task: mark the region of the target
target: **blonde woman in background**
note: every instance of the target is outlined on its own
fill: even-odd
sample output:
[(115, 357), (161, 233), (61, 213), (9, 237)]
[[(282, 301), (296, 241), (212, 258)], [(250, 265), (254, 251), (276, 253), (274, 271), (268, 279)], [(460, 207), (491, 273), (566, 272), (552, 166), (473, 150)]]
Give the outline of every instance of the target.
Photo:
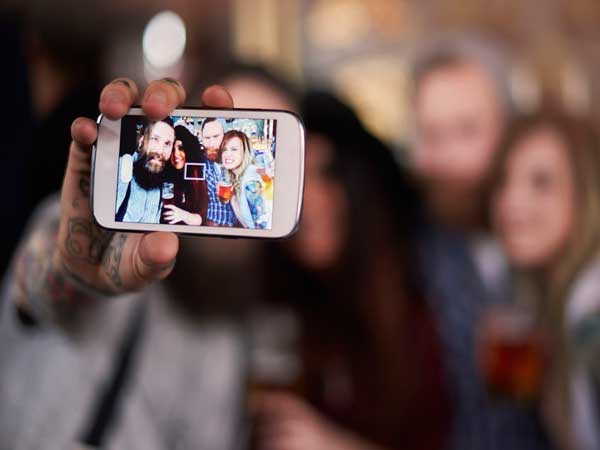
[(509, 130), (498, 158), (492, 193), (492, 219), (516, 276), (516, 300), (534, 305), (538, 323), (547, 335), (548, 366), (541, 389), (541, 413), (558, 448), (588, 450), (600, 448), (600, 417), (599, 412), (600, 384), (600, 198), (600, 148), (590, 126), (560, 113), (547, 113), (517, 120)]

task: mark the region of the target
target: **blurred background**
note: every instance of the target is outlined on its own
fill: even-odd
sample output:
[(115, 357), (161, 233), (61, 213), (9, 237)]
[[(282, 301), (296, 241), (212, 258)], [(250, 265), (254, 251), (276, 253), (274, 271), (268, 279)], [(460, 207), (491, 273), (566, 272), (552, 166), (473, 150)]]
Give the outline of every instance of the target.
[[(515, 101), (523, 110), (533, 110), (547, 94), (562, 100), (570, 111), (591, 116), (596, 122), (600, 121), (599, 82), (600, 76), (600, 3), (594, 0), (465, 0), (449, 2), (438, 0), (218, 0), (128, 1), (6, 0), (2, 7), (2, 44), (5, 70), (2, 75), (3, 84), (15, 87), (9, 90), (16, 109), (4, 123), (12, 130), (28, 123), (15, 118), (25, 111), (41, 123), (52, 115), (54, 122), (42, 133), (65, 134), (67, 130), (56, 125), (58, 111), (65, 124), (82, 111), (91, 116), (99, 87), (116, 76), (129, 76), (142, 85), (148, 80), (168, 75), (182, 79), (191, 95), (187, 103), (194, 104), (202, 87), (219, 77), (233, 61), (262, 65), (299, 87), (327, 87), (354, 108), (369, 130), (399, 150), (409, 138), (411, 120), (407, 95), (411, 56), (435, 34), (475, 32), (494, 41), (510, 63), (510, 87)], [(34, 169), (26, 171), (37, 180), (30, 186), (28, 209), (52, 189), (57, 189), (66, 153), (37, 161), (48, 171), (48, 165), (56, 169), (40, 179)], [(10, 208), (22, 209), (20, 200)], [(26, 210), (17, 215), (25, 218)]]
[[(65, 72), (73, 65), (79, 65), (79, 75), (95, 75), (103, 82), (117, 76), (128, 76), (142, 83), (165, 73), (182, 78), (189, 90), (203, 85), (233, 60), (264, 65), (300, 86), (326, 85), (354, 106), (369, 128), (389, 142), (402, 143), (408, 130), (406, 83), (411, 55), (434, 33), (475, 32), (497, 41), (512, 63), (512, 88), (523, 107), (533, 108), (544, 92), (550, 92), (564, 99), (573, 110), (600, 118), (597, 99), (600, 94), (597, 80), (600, 73), (599, 41), (600, 4), (593, 0), (526, 0), (490, 1), (464, 0), (451, 2), (436, 0), (413, 1), (401, 0), (298, 0), (102, 1), (31, 0), (27, 2), (7, 1), (3, 9), (19, 18), (28, 39), (28, 53), (34, 44), (56, 63), (53, 69)], [(172, 49), (163, 56), (162, 47)]]
[[(439, 334), (442, 350), (424, 346), (423, 354), (440, 355), (452, 362), (446, 363), (445, 371), (455, 374), (450, 390), (464, 391), (467, 406), (452, 412), (457, 418), (454, 423), (469, 423), (456, 431), (473, 445), (464, 447), (459, 440), (453, 448), (575, 448), (555, 441), (551, 445), (546, 442), (545, 433), (538, 432), (538, 418), (529, 415), (534, 408), (518, 406), (518, 414), (524, 413), (532, 429), (519, 428), (521, 425), (516, 419), (515, 442), (524, 437), (542, 435), (541, 444), (488, 446), (483, 440), (475, 442), (472, 438), (478, 430), (483, 435), (507, 435), (501, 426), (489, 425), (489, 431), (478, 423), (478, 412), (493, 405), (493, 424), (506, 423), (510, 414), (503, 403), (489, 402), (485, 388), (477, 385), (478, 333), (481, 310), (488, 306), (480, 292), (472, 293), (472, 299), (462, 295), (480, 281), (461, 279), (464, 267), (475, 272), (481, 235), (492, 234), (484, 217), (488, 212), (469, 211), (471, 204), (478, 205), (488, 181), (496, 182), (500, 194), (513, 178), (502, 179), (504, 173), (522, 165), (509, 162), (499, 167), (501, 174), (488, 173), (488, 162), (473, 169), (469, 134), (477, 120), (461, 124), (453, 131), (454, 124), (434, 130), (437, 117), (434, 117), (433, 126), (422, 126), (422, 142), (414, 143), (418, 122), (412, 84), (415, 61), (433, 41), (468, 36), (468, 39), (481, 40), (494, 47), (494, 51), (502, 56), (502, 70), (508, 73), (507, 88), (516, 113), (535, 113), (556, 105), (572, 119), (585, 119), (597, 130), (600, 124), (600, 2), (598, 0), (5, 0), (0, 7), (0, 54), (2, 55), (3, 110), (0, 112), (0, 136), (4, 137), (0, 147), (0, 160), (6, 169), (0, 179), (9, 195), (4, 199), (2, 229), (5, 239), (2, 242), (0, 266), (4, 270), (29, 217), (40, 201), (59, 190), (67, 158), (71, 123), (78, 116), (97, 117), (98, 97), (102, 86), (116, 77), (130, 77), (142, 88), (147, 82), (162, 77), (175, 77), (185, 85), (188, 93), (187, 105), (198, 105), (203, 87), (222, 80), (242, 65), (262, 66), (282, 80), (284, 93), (303, 93), (317, 89), (331, 92), (354, 110), (368, 133), (341, 137), (349, 129), (359, 129), (353, 115), (330, 99), (318, 98), (312, 106), (312, 122), (307, 127), (314, 140), (308, 146), (316, 149), (308, 152), (304, 217), (311, 214), (321, 216), (324, 210), (335, 216), (324, 224), (315, 219), (316, 228), (306, 227), (308, 239), (301, 232), (296, 238), (296, 247), (313, 252), (305, 258), (308, 260), (329, 238), (336, 265), (346, 261), (338, 247), (360, 253), (356, 258), (345, 258), (355, 264), (362, 256), (359, 251), (372, 251), (368, 275), (374, 274), (373, 286), (380, 283), (386, 288), (380, 292), (382, 301), (398, 306), (402, 302), (394, 302), (400, 290), (375, 276), (415, 266), (412, 253), (407, 252), (406, 260), (395, 260), (387, 253), (393, 235), (398, 242), (409, 235), (398, 232), (396, 215), (388, 217), (365, 213), (364, 205), (378, 202), (371, 200), (379, 195), (365, 189), (352, 190), (352, 187), (376, 184), (369, 181), (381, 181), (380, 191), (392, 197), (388, 205), (379, 205), (381, 211), (398, 210), (398, 217), (407, 217), (413, 205), (422, 199), (409, 191), (394, 190), (408, 181), (384, 170), (392, 164), (384, 156), (390, 154), (372, 139), (373, 136), (391, 148), (403, 174), (419, 167), (412, 165), (411, 148), (435, 147), (428, 165), (421, 167), (421, 187), (432, 211), (441, 204), (466, 216), (474, 225), (448, 221), (453, 233), (464, 234), (464, 255), (456, 250), (452, 232), (438, 239), (437, 230), (425, 228), (421, 240), (433, 246), (422, 245), (431, 257), (440, 261), (424, 261), (422, 273), (442, 281), (422, 284), (423, 278), (411, 278), (414, 274), (407, 269), (407, 296), (441, 299), (428, 305), (434, 319), (417, 320), (420, 316), (411, 309), (403, 314), (412, 320), (414, 328), (406, 326), (402, 342), (410, 344), (419, 330), (431, 337)], [(533, 242), (538, 238), (538, 230), (551, 229), (549, 218), (547, 223), (533, 220), (527, 236), (527, 227), (511, 227), (520, 217), (502, 220), (505, 210), (519, 210), (514, 205), (536, 206), (541, 203), (523, 193), (522, 199), (506, 208), (487, 202), (498, 210), (500, 234), (522, 233)], [(384, 353), (381, 373), (387, 373), (390, 361), (401, 361), (396, 368), (400, 374), (412, 367), (427, 366), (426, 373), (437, 373), (422, 361), (405, 362), (398, 354), (397, 341), (393, 333), (380, 340), (389, 345)], [(459, 170), (466, 173), (443, 173), (444, 160), (436, 166), (431, 161), (440, 160), (438, 151), (444, 138), (450, 142), (447, 147), (455, 151), (456, 136), (465, 138), (467, 145), (456, 145), (466, 149), (463, 161), (452, 155), (448, 161), (458, 162)], [(336, 289), (325, 292), (341, 302), (331, 307), (333, 318), (347, 305), (346, 292), (337, 293), (338, 277), (343, 281), (353, 279), (353, 272), (324, 271)], [(468, 65), (469, 59), (434, 62), (428, 70), (443, 79), (455, 76), (453, 70)], [(547, 342), (521, 346), (527, 351), (534, 347), (534, 358), (524, 358), (527, 367), (533, 366), (534, 385), (540, 384), (542, 360), (546, 355), (540, 350)], [(552, 174), (532, 171), (532, 186), (537, 186), (540, 197), (562, 198), (551, 193)], [(320, 177), (343, 186), (347, 201), (338, 216), (329, 184), (319, 184)], [(364, 298), (357, 302), (357, 317), (361, 320), (374, 310), (371, 285), (367, 283)], [(379, 322), (398, 328), (384, 308), (374, 312), (373, 329), (380, 330)], [(494, 131), (485, 130), (496, 148), (496, 138), (505, 131), (503, 121), (509, 117), (494, 116)], [(444, 395), (428, 391), (409, 396), (415, 402), (406, 407), (407, 412), (424, 398), (435, 397), (445, 406)], [(563, 311), (549, 322), (558, 342), (562, 342)], [(566, 297), (566, 291), (548, 292), (541, 289), (536, 294), (544, 300)], [(595, 319), (594, 362), (600, 348), (600, 320)], [(569, 142), (567, 152), (575, 160), (574, 167), (579, 163), (572, 155), (579, 155), (579, 139)], [(442, 99), (434, 108), (441, 111), (449, 104), (457, 102), (453, 95)], [(572, 247), (581, 237), (573, 230), (562, 250)], [(346, 218), (359, 216), (371, 227), (364, 233), (362, 221), (351, 226)], [(579, 218), (582, 207), (574, 207), (567, 215), (575, 217), (573, 223), (584, 221)], [(341, 164), (342, 169), (334, 167), (339, 159), (356, 160), (357, 167)], [(585, 265), (583, 255), (567, 284), (570, 286), (576, 274)], [(600, 226), (593, 234), (594, 251), (598, 250)], [(438, 296), (419, 293), (432, 285)], [(364, 248), (354, 249), (350, 242), (369, 242)], [(320, 270), (307, 263), (306, 273), (313, 275)], [(434, 246), (446, 239), (444, 250), (436, 253)], [(520, 149), (519, 130), (511, 146)], [(464, 189), (452, 190), (463, 176)], [(408, 344), (403, 355), (418, 353)], [(548, 125), (525, 124), (535, 131)], [(427, 108), (419, 105), (426, 125)], [(518, 251), (510, 262), (519, 267)], [(567, 367), (566, 360), (558, 360), (556, 367)], [(371, 146), (368, 158), (364, 156), (363, 147)], [(346, 397), (343, 377), (340, 398)], [(476, 277), (485, 278), (486, 265)], [(589, 427), (591, 436), (599, 429), (595, 425)], [(498, 371), (492, 363), (489, 372), (496, 375)], [(440, 407), (440, 417), (451, 414)], [(432, 441), (430, 448), (440, 448), (441, 444)], [(600, 202), (590, 194), (592, 206)], [(599, 184), (595, 173), (590, 185)], [(472, 176), (472, 170), (479, 170), (483, 175)], [(328, 331), (330, 323), (324, 320), (323, 329)], [(446, 427), (445, 419), (439, 421), (441, 430)], [(498, 92), (489, 95), (501, 102)], [(417, 439), (413, 448), (424, 448)], [(376, 168), (362, 170), (371, 162)], [(541, 217), (536, 210), (531, 215), (534, 219)], [(558, 184), (554, 194), (564, 192)], [(359, 379), (370, 381), (361, 371)], [(324, 162), (313, 155), (326, 155)], [(470, 251), (474, 265), (465, 256)], [(305, 272), (299, 279), (304, 288)], [(582, 178), (575, 169), (573, 179)], [(439, 386), (437, 378), (428, 386)], [(410, 431), (416, 422), (407, 421)], [(459, 75), (467, 78), (473, 74), (467, 72)], [(322, 317), (307, 315), (318, 322)], [(400, 396), (397, 404), (408, 401)], [(562, 160), (555, 167), (566, 167)], [(588, 185), (581, 189), (588, 196)], [(496, 325), (489, 326), (493, 336)], [(395, 431), (395, 422), (387, 424)], [(533, 265), (536, 276), (540, 267)], [(389, 383), (400, 385), (396, 378)], [(342, 333), (344, 339), (353, 333)], [(422, 84), (432, 83), (428, 77)], [(311, 111), (310, 103), (303, 110)], [(201, 244), (210, 250), (210, 243)], [(329, 364), (329, 355), (322, 359)], [(597, 419), (592, 410), (588, 415)], [(320, 341), (314, 345), (320, 351)], [(471, 389), (481, 397), (471, 395)], [(597, 376), (595, 390), (600, 384)], [(441, 224), (445, 220), (434, 217)], [(420, 373), (414, 379), (422, 380)]]

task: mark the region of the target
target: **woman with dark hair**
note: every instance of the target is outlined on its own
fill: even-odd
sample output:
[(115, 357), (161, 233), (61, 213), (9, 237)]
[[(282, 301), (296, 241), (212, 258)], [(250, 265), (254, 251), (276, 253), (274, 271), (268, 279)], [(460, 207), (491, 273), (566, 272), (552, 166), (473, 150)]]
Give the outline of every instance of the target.
[(175, 130), (175, 140), (166, 174), (164, 179), (174, 182), (174, 204), (163, 205), (163, 220), (170, 224), (184, 223), (188, 225), (201, 225), (206, 217), (207, 195), (206, 183), (203, 174), (205, 162), (198, 139), (183, 125), (176, 125)]
[(286, 243), (272, 245), (267, 271), (267, 289), (274, 303), (291, 307), (300, 324), (301, 371), (294, 393), (280, 390), (260, 390), (252, 396), (258, 447), (276, 450), (305, 449), (437, 449), (443, 447), (449, 423), (448, 404), (443, 380), (437, 335), (418, 280), (412, 236), (418, 221), (417, 198), (405, 173), (400, 170), (390, 150), (364, 130), (353, 112), (329, 94), (311, 94), (305, 98), (302, 112), (307, 127), (306, 182), (301, 226), (296, 236)]

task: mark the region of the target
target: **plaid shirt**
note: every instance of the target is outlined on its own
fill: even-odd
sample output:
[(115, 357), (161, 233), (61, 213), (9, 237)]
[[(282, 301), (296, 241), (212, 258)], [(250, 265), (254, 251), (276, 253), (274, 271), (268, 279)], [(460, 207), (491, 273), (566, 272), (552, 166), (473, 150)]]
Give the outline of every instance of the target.
[(510, 300), (500, 295), (493, 295), (483, 283), (463, 237), (431, 224), (423, 228), (419, 246), (419, 251), (427, 297), (438, 326), (445, 359), (445, 363), (455, 410), (455, 415), (448, 450), (546, 450), (552, 448), (535, 410), (520, 407), (514, 403), (497, 401), (489, 396), (477, 364), (476, 343), (476, 332), (482, 312), (492, 304)]
[(231, 205), (220, 201), (217, 195), (217, 187), (220, 168), (217, 163), (211, 161), (207, 161), (206, 174), (206, 180), (208, 192), (208, 197), (207, 220), (212, 221), (220, 225), (229, 226), (234, 226), (234, 214)]

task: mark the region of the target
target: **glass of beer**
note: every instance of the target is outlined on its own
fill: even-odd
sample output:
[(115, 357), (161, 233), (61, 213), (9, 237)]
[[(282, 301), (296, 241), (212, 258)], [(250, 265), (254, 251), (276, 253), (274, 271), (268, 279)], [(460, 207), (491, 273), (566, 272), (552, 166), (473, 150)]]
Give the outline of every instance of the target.
[(161, 223), (167, 223), (163, 215), (165, 211), (164, 206), (168, 205), (172, 205), (175, 203), (174, 182), (164, 182), (161, 189), (162, 212), (161, 217)]
[(233, 187), (231, 183), (232, 182), (220, 181), (219, 182), (217, 188), (217, 193), (219, 200), (223, 203), (229, 203), (233, 193)]
[[(249, 354), (247, 376), (247, 400), (250, 407), (253, 398), (263, 393), (274, 392), (284, 392), (302, 396), (304, 392), (303, 379), (303, 370), (300, 349), (300, 324), (298, 318), (291, 309), (283, 308), (257, 308), (251, 315), (250, 325)], [(250, 415), (248, 443), (248, 448), (252, 450), (257, 449), (257, 442), (254, 428), (257, 424), (258, 417)]]
[(479, 357), (480, 367), (489, 393), (495, 398), (511, 400), (523, 405), (529, 405), (535, 402), (539, 395), (546, 363), (543, 334), (532, 311), (521, 307), (505, 305), (492, 307), (485, 314), (481, 323)]
[(162, 190), (161, 193), (163, 205), (174, 204), (174, 183), (172, 182), (164, 182), (162, 186)]

